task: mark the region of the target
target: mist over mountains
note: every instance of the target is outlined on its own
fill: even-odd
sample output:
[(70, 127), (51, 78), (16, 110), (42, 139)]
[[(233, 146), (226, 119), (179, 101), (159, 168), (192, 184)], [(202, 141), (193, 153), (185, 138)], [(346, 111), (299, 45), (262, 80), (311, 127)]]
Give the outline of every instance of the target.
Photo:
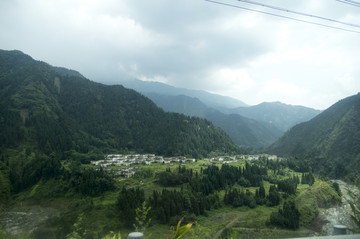
[(269, 146), (273, 143), (285, 132), (293, 126), (297, 124), (308, 120), (320, 113), (320, 111), (305, 107), (288, 105), (279, 102), (267, 103), (251, 106), (232, 98), (213, 94), (203, 91), (183, 89), (170, 86), (163, 83), (134, 80), (132, 81), (124, 81), (120, 83), (139, 92), (140, 92), (149, 98), (166, 111), (180, 113), (191, 116), (195, 116), (207, 119), (227, 133), (235, 144), (243, 147), (258, 148), (263, 148)]

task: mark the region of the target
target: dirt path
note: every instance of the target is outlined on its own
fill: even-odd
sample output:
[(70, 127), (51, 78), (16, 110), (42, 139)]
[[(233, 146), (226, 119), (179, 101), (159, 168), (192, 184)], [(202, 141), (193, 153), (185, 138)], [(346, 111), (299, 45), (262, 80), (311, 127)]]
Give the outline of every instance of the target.
[(221, 234), (226, 228), (230, 228), (240, 219), (248, 215), (251, 212), (242, 212), (234, 218), (229, 222), (228, 223), (226, 226), (216, 232), (213, 238), (216, 239), (218, 239), (221, 235)]

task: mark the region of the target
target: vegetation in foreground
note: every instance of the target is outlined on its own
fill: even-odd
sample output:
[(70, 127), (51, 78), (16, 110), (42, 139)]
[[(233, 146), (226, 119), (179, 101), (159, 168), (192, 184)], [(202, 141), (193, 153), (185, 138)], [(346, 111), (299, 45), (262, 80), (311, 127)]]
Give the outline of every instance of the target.
[[(103, 171), (98, 171), (73, 162), (49, 164), (54, 169), (56, 164), (64, 173), (47, 178), (46, 169), (43, 165), (38, 181), (32, 186), (18, 192), (12, 200), (13, 206), (37, 204), (39, 200), (43, 206), (56, 207), (63, 212), (52, 218), (28, 235), (29, 238), (100, 238), (118, 231), (124, 236), (131, 231), (141, 228), (148, 238), (164, 238), (171, 233), (170, 226), (175, 226), (180, 219), (185, 216), (183, 223), (197, 222), (187, 236), (193, 238), (225, 238), (229, 235), (253, 234), (256, 238), (273, 233), (287, 233), (291, 235), (298, 232), (293, 230), (311, 225), (315, 218), (319, 207), (325, 207), (338, 202), (340, 198), (331, 184), (318, 180), (314, 181), (314, 176), (309, 172), (296, 172), (287, 167), (294, 163), (287, 160), (272, 161), (264, 157), (257, 161), (238, 160), (228, 164), (207, 165), (206, 161), (199, 160), (195, 163), (166, 165), (138, 166), (142, 169), (131, 178), (113, 178)], [(322, 195), (309, 200), (303, 200), (310, 195)]]

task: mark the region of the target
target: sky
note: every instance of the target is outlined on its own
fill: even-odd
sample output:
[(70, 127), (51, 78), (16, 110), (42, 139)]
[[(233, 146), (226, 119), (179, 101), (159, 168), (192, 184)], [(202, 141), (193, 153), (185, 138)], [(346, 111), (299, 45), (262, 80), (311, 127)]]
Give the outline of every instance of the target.
[[(238, 99), (250, 105), (275, 101), (296, 105), (301, 105), (318, 109), (325, 109), (343, 98), (356, 94), (360, 91), (360, 27), (341, 24), (337, 22), (318, 19), (321, 17), (343, 22), (360, 25), (360, 7), (333, 0), (256, 0), (249, 3), (236, 0), (215, 0), (223, 4), (200, 0), (0, 0), (0, 49), (11, 50), (15, 49), (20, 50), (38, 60), (44, 61), (52, 65), (77, 70), (91, 80), (99, 82), (118, 84), (125, 79), (136, 79), (161, 82), (178, 87), (204, 90)], [(317, 17), (309, 17), (255, 5), (254, 2), (311, 15)], [(247, 8), (298, 19), (294, 20), (243, 9)], [(326, 27), (303, 22), (305, 21), (330, 26)], [(333, 27), (340, 28), (358, 32), (344, 31)]]

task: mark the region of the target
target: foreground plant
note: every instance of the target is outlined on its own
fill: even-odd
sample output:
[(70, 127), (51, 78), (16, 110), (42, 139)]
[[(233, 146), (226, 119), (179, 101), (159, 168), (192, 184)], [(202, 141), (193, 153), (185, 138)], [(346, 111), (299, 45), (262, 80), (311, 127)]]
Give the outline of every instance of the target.
[(110, 234), (105, 236), (106, 237), (101, 238), (104, 239), (121, 239), (121, 234), (119, 231), (118, 233), (110, 232)]
[(184, 217), (180, 219), (177, 225), (176, 232), (172, 226), (172, 235), (170, 235), (166, 238), (169, 239), (176, 239), (180, 238), (190, 231), (190, 230), (195, 223), (193, 222), (191, 222), (185, 225), (180, 227), (182, 220), (183, 222)]

